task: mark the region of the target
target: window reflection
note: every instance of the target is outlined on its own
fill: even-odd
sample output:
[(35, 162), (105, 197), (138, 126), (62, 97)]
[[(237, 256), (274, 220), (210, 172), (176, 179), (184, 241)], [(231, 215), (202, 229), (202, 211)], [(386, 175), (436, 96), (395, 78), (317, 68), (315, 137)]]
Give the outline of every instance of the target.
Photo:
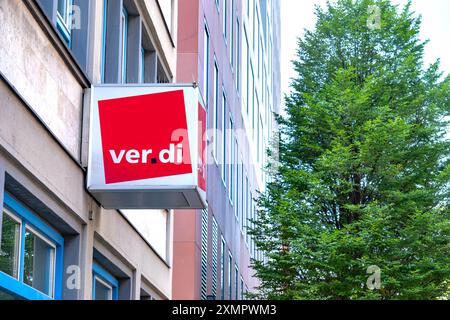
[(50, 296), (53, 296), (53, 284), (55, 264), (55, 247), (49, 244), (44, 238), (39, 236), (34, 232), (27, 228), (25, 235), (25, 245), (24, 268), (24, 282), (34, 288)]
[(3, 215), (1, 229), (0, 252), (0, 271), (1, 271), (17, 279), (18, 279), (19, 261), (20, 235), (21, 224), (9, 214), (3, 211)]

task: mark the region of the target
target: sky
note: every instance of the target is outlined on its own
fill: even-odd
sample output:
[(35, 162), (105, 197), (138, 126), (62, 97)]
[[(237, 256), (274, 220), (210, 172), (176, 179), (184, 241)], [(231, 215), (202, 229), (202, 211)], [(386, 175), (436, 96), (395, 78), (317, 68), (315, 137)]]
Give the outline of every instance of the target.
[[(425, 63), (430, 64), (440, 57), (441, 61), (441, 72), (450, 73), (450, 0), (412, 0), (412, 9), (418, 14), (422, 14), (422, 21), (421, 38), (430, 40), (425, 50)], [(326, 4), (326, 0), (277, 0), (281, 1), (282, 39), (281, 57), (282, 87), (282, 93), (289, 93), (289, 87), (290, 79), (295, 76), (291, 62), (295, 57), (295, 53), (297, 45), (297, 38), (302, 36), (305, 29), (313, 29), (315, 24), (314, 7), (317, 4), (322, 6)], [(407, 3), (407, 0), (393, 0), (393, 3), (403, 5)]]

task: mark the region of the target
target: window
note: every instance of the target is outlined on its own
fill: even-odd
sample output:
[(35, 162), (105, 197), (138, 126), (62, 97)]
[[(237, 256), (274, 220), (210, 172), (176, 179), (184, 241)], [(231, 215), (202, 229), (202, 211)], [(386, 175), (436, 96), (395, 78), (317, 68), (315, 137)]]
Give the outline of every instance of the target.
[(54, 244), (32, 228), (26, 225), (25, 232), (25, 239), (24, 244), (25, 248), (24, 253), (24, 268), (23, 279), (24, 283), (49, 296), (53, 296), (54, 284), (55, 262), (55, 257), (56, 247)]
[[(253, 114), (254, 110), (254, 85), (255, 81), (254, 80), (254, 75), (253, 68), (252, 64), (249, 64), (250, 70), (249, 74), (250, 78), (250, 80), (248, 84), (248, 96), (247, 113), (250, 117), (250, 110)], [(252, 126), (252, 130), (254, 127), (254, 123)]]
[[(252, 199), (253, 206), (252, 209), (252, 220), (251, 225), (252, 231), (254, 228), (254, 221), (256, 218), (256, 212), (257, 212), (256, 208), (256, 204), (254, 200)], [(252, 239), (252, 257), (255, 258), (255, 250), (256, 248), (254, 239)]]
[[(114, 84), (131, 83), (135, 84), (142, 83), (167, 83), (171, 81), (171, 77), (165, 67), (165, 65), (158, 56), (158, 53), (149, 34), (146, 24), (142, 23), (142, 19), (138, 14), (134, 1), (123, 1), (103, 0), (104, 5), (103, 10), (103, 26), (101, 63), (100, 68), (101, 79), (102, 83)], [(88, 1), (81, 1), (81, 3), (88, 4)], [(170, 8), (170, 0), (164, 0), (169, 2), (168, 8)]]
[(240, 29), (240, 28), (239, 18), (236, 23), (236, 54), (235, 52), (236, 58), (236, 87), (238, 94), (240, 91), (240, 82), (241, 74), (240, 76), (241, 68), (241, 58), (240, 60), (241, 48)]
[(208, 102), (209, 80), (209, 56), (210, 48), (209, 50), (210, 42), (210, 37), (208, 28), (205, 19), (204, 34), (204, 40), (203, 61), (203, 69), (204, 67), (203, 74), (203, 97), (206, 104), (206, 106), (208, 106)]
[(140, 55), (140, 73), (139, 82), (141, 83), (145, 83), (145, 51), (144, 47), (141, 46)]
[(240, 299), (243, 300), (244, 300), (244, 281), (241, 275), (240, 282)]
[(218, 109), (219, 101), (219, 71), (216, 59), (214, 56), (214, 95), (213, 116), (213, 125), (214, 139), (213, 137), (214, 149), (213, 147), (216, 162), (217, 162), (218, 156), (218, 150), (219, 146), (218, 139), (219, 115)]
[(121, 79), (122, 83), (126, 83), (127, 81), (127, 45), (128, 23), (128, 15), (127, 10), (123, 7), (121, 14), (121, 56), (120, 61)]
[(250, 37), (251, 46), (254, 50), (254, 39), (256, 35), (255, 34), (255, 0), (250, 0), (249, 13), (249, 35), (251, 38)]
[(235, 265), (235, 299), (238, 300), (239, 298), (239, 290), (238, 292), (239, 286), (239, 270), (237, 265)]
[(224, 300), (225, 298), (225, 264), (226, 244), (224, 239), (222, 236), (221, 247), (221, 300)]
[(16, 217), (7, 211), (4, 210), (2, 220), (1, 241), (1, 245), (0, 249), (2, 254), (0, 256), (0, 270), (10, 276), (17, 279), (19, 278), (20, 244), (21, 239), (20, 235), (21, 229), (21, 223), (20, 219)]
[(258, 43), (258, 35), (260, 32), (259, 28), (260, 22), (259, 13), (259, 9), (256, 4), (256, 2), (255, 1), (254, 10), (253, 8), (255, 17), (254, 15), (253, 31), (253, 49), (255, 50)]
[(236, 138), (235, 137), (233, 144), (234, 144), (233, 165), (234, 170), (233, 171), (233, 183), (234, 187), (233, 192), (233, 201), (235, 204), (235, 215), (237, 219), (239, 219), (238, 212), (239, 201), (238, 197), (239, 183), (239, 177), (238, 152), (238, 142)]
[(228, 259), (229, 257), (228, 266), (228, 294), (229, 300), (232, 300), (232, 277), (233, 273), (232, 268), (233, 264), (232, 263), (232, 255), (230, 251), (229, 252)]
[[(93, 7), (90, 3), (90, 1), (74, 0), (35, 0), (35, 1), (51, 23), (55, 30), (60, 36), (61, 40), (65, 43), (70, 50), (72, 55), (76, 58), (77, 63), (85, 72), (89, 73), (88, 67), (90, 35), (92, 32), (92, 26), (86, 21), (89, 21)], [(72, 5), (76, 2), (76, 5)]]
[(143, 282), (141, 282), (140, 296), (140, 300), (150, 301), (154, 300), (152, 301), (156, 300), (156, 295), (153, 290), (150, 289), (150, 286)]
[(248, 219), (249, 197), (250, 199), (249, 192), (250, 194), (249, 186), (249, 182), (247, 174), (246, 173), (245, 182), (245, 204), (243, 216), (244, 221), (243, 223), (243, 227), (245, 235), (247, 236), (246, 240), (248, 243), (248, 235), (247, 231)]
[(240, 190), (240, 196), (239, 202), (240, 206), (239, 217), (240, 222), (241, 230), (243, 230), (244, 218), (244, 212), (243, 214), (244, 208), (244, 202), (245, 196), (244, 189), (245, 185), (244, 174), (244, 168), (243, 157), (241, 153), (240, 168)]
[(234, 40), (235, 42), (234, 35), (234, 0), (230, 0), (230, 15), (231, 19), (229, 23), (230, 27), (230, 58), (231, 66), (234, 66)]
[[(251, 230), (252, 226), (252, 222), (251, 221), (252, 217), (253, 205), (253, 201), (252, 192), (250, 189), (250, 184), (249, 186), (248, 203), (246, 224), (247, 224), (246, 230)], [(251, 249), (251, 238), (249, 233), (247, 231), (247, 243), (250, 249)]]
[(212, 293), (211, 294), (215, 296), (217, 295), (217, 280), (218, 273), (217, 275), (218, 267), (218, 247), (219, 243), (218, 230), (218, 226), (217, 222), (213, 216), (212, 229), (212, 282), (211, 289)]
[(207, 295), (207, 290), (208, 256), (208, 210), (202, 210), (201, 233), (201, 299), (206, 301)]
[(258, 77), (260, 78), (262, 77), (262, 73), (263, 57), (263, 50), (262, 37), (259, 38), (258, 53)]
[(257, 124), (257, 119), (259, 111), (259, 99), (256, 87), (256, 85), (255, 84), (254, 92), (254, 96), (252, 106), (252, 116), (253, 114), (252, 121), (252, 127), (253, 139), (256, 139), (255, 134), (256, 134)]
[(0, 247), (1, 251), (0, 260), (0, 297), (5, 295), (10, 298), (40, 300), (61, 299), (62, 285), (63, 252), (64, 240), (62, 236), (45, 223), (26, 207), (6, 192), (4, 207), (2, 214)]
[(66, 42), (70, 47), (71, 38), (71, 34), (72, 4), (72, 0), (58, 0), (57, 5), (57, 28), (60, 33), (63, 37)]
[(227, 134), (227, 110), (227, 100), (226, 95), (224, 90), (223, 88), (222, 101), (222, 179), (225, 186), (226, 186), (227, 178), (227, 163), (226, 165), (227, 159), (227, 140), (226, 142)]
[(222, 10), (223, 18), (223, 33), (226, 43), (227, 37), (227, 21), (228, 17), (227, 6), (227, 0), (222, 0), (223, 6)]
[(235, 145), (233, 139), (233, 121), (230, 115), (229, 122), (229, 131), (228, 129), (229, 143), (230, 149), (228, 162), (229, 164), (229, 176), (230, 174), (228, 181), (228, 195), (230, 200), (232, 204), (235, 204), (234, 190), (235, 188), (235, 180), (234, 176), (235, 172), (235, 162), (234, 160), (236, 152)]
[(242, 103), (247, 113), (248, 116), (249, 112), (249, 77), (249, 47), (247, 33), (245, 27), (244, 28), (243, 46), (242, 59), (243, 70), (242, 83), (241, 87), (242, 89)]
[(101, 64), (101, 79), (102, 83), (105, 83), (105, 78), (106, 58), (106, 41), (107, 21), (107, 4), (108, 6), (107, 0), (104, 0), (103, 14), (103, 18), (102, 39), (102, 43)]
[(263, 123), (261, 115), (259, 116), (258, 135), (258, 149), (259, 153), (258, 157), (258, 161), (260, 161), (262, 168), (264, 165), (263, 159), (264, 153), (264, 146), (263, 131), (264, 133)]
[(92, 299), (95, 300), (118, 300), (118, 293), (119, 283), (117, 279), (96, 262), (94, 260), (93, 265), (93, 276)]
[(260, 163), (260, 158), (261, 140), (261, 132), (260, 127), (261, 121), (260, 123), (259, 108), (259, 100), (257, 103), (257, 115), (256, 113), (257, 119), (257, 128), (256, 133), (257, 143), (256, 147), (257, 153), (257, 162)]

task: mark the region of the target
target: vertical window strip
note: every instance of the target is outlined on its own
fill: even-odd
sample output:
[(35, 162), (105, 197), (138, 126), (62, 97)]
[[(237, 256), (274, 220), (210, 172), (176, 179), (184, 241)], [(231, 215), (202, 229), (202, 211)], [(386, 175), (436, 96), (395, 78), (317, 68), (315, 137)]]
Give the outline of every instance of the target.
[(238, 199), (240, 183), (239, 179), (239, 175), (238, 154), (238, 149), (239, 151), (238, 141), (236, 137), (234, 140), (234, 150), (233, 164), (234, 168), (233, 183), (235, 186), (233, 192), (234, 193), (235, 211), (236, 218), (239, 220), (239, 197)]
[(227, 127), (227, 118), (228, 120), (227, 113), (227, 100), (226, 95), (224, 90), (223, 88), (222, 101), (222, 179), (225, 186), (226, 186), (227, 178), (227, 138)]
[(226, 244), (224, 239), (222, 236), (221, 245), (221, 300), (224, 300), (225, 298), (225, 266), (226, 248)]
[(228, 17), (227, 8), (227, 0), (222, 0), (223, 4), (222, 10), (223, 22), (223, 33), (225, 41), (226, 42), (227, 40), (227, 21)]
[(219, 241), (218, 230), (218, 226), (217, 222), (213, 216), (212, 227), (212, 285), (211, 287), (212, 295), (216, 296), (217, 294), (217, 280), (218, 273), (217, 275), (218, 267), (218, 245)]
[(72, 16), (73, 0), (58, 0), (57, 7), (57, 28), (60, 33), (63, 37), (70, 48), (71, 46), (71, 42)]
[(140, 83), (145, 83), (145, 50), (143, 46), (141, 46), (140, 58), (141, 60), (140, 65), (141, 63), (140, 78)]
[(214, 136), (213, 140), (214, 146), (214, 150), (215, 160), (217, 161), (219, 158), (219, 145), (218, 141), (219, 137), (218, 133), (219, 123), (219, 114), (218, 110), (219, 104), (219, 71), (217, 61), (215, 56), (214, 58), (214, 96), (213, 117), (213, 121), (214, 125), (213, 128)]
[(241, 51), (241, 40), (240, 33), (241, 35), (240, 28), (240, 24), (239, 19), (237, 19), (236, 26), (236, 51), (235, 55), (236, 63), (236, 88), (238, 93), (240, 93), (241, 69), (241, 57), (240, 59)]
[(241, 275), (240, 293), (240, 299), (243, 300), (244, 300), (244, 281)]
[(127, 49), (128, 27), (128, 14), (127, 10), (124, 8), (122, 9), (121, 18), (121, 28), (122, 35), (121, 33), (122, 38), (121, 57), (121, 79), (122, 83), (126, 83), (127, 81)]
[(239, 298), (239, 270), (237, 264), (235, 264), (235, 299), (238, 300)]
[(232, 265), (233, 267), (232, 260), (232, 256), (231, 251), (229, 251), (228, 260), (228, 296), (229, 300), (232, 300), (232, 292), (233, 294), (232, 287), (232, 280), (233, 270)]
[(207, 209), (202, 210), (201, 241), (201, 299), (205, 301), (207, 297), (207, 293), (208, 259), (208, 213)]
[(102, 39), (102, 46), (101, 67), (101, 80), (103, 84), (105, 81), (106, 55), (106, 39), (107, 19), (107, 6), (108, 0), (104, 0), (103, 14), (103, 18)]
[(204, 25), (204, 58), (203, 56), (204, 61), (203, 66), (204, 70), (203, 75), (203, 97), (206, 105), (208, 108), (209, 98), (209, 64), (210, 42), (210, 36), (208, 27), (205, 18)]
[(240, 168), (240, 175), (241, 181), (240, 186), (241, 184), (240, 193), (240, 214), (239, 212), (240, 219), (240, 223), (241, 231), (243, 231), (244, 221), (244, 203), (245, 195), (244, 191), (245, 186), (244, 171), (244, 166), (242, 154), (241, 153)]
[[(231, 200), (232, 204), (235, 204), (234, 190), (236, 186), (235, 183), (234, 179), (235, 169), (235, 164), (234, 159), (236, 151), (235, 146), (233, 140), (233, 121), (230, 113), (229, 124), (228, 134), (229, 138), (229, 144), (230, 150), (228, 160), (229, 164), (228, 164), (230, 169), (229, 170), (228, 188), (229, 198)], [(234, 206), (234, 209), (236, 209), (236, 206)]]
[(234, 40), (235, 42), (234, 33), (234, 18), (235, 14), (234, 13), (234, 0), (230, 0), (230, 16), (231, 18), (229, 23), (230, 27), (230, 59), (231, 65), (233, 68), (234, 64)]

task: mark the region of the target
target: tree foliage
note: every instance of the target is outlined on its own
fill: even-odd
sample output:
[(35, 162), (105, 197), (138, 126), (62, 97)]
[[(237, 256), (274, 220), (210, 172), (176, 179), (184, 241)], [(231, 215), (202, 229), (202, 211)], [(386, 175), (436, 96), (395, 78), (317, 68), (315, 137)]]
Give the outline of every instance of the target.
[[(424, 67), (424, 43), (419, 38), (421, 19), (412, 13), (410, 4), (401, 9), (387, 0), (337, 0), (324, 8), (316, 7), (317, 22), (315, 28), (298, 41), (297, 60), (293, 62), (297, 75), (291, 84), (292, 92), (286, 99), (286, 116), (278, 118), (280, 130), (279, 162), (265, 193), (259, 197), (259, 215), (251, 232), (259, 249), (265, 253), (265, 261), (253, 261), (253, 266), (261, 283), (257, 297), (273, 299), (436, 299), (449, 296), (450, 278), (450, 142), (446, 133), (450, 108), (450, 77), (444, 78), (439, 70), (439, 62)], [(381, 289), (369, 290), (366, 285), (368, 267), (373, 265), (381, 268)], [(369, 28), (367, 22), (372, 18), (369, 6), (377, 5), (381, 13), (381, 28)]]

